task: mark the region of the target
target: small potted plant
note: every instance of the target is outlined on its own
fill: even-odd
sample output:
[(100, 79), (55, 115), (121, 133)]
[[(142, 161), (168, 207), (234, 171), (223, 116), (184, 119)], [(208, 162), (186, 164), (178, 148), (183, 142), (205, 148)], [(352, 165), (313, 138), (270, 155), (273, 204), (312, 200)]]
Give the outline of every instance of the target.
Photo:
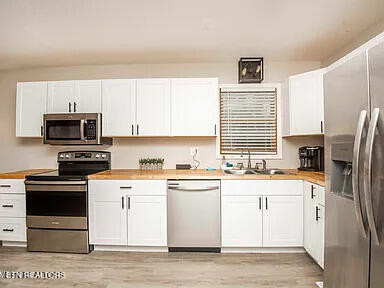
[(164, 160), (163, 158), (143, 158), (139, 159), (139, 165), (141, 170), (160, 170), (163, 168)]

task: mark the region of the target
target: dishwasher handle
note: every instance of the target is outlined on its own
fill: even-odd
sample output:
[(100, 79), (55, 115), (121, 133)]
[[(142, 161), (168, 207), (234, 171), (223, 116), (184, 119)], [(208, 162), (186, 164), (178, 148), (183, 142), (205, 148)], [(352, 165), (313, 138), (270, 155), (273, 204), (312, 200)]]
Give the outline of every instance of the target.
[(203, 191), (207, 191), (216, 190), (220, 188), (219, 186), (212, 186), (197, 188), (191, 188), (183, 186), (176, 186), (178, 187), (172, 186), (168, 186), (169, 191), (170, 190), (185, 191), (195, 192), (194, 191), (198, 192)]

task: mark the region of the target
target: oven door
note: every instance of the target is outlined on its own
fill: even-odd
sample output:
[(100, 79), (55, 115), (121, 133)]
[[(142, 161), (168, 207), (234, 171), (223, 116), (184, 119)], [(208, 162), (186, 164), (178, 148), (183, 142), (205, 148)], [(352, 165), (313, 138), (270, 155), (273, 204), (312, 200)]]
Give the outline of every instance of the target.
[(99, 144), (100, 128), (100, 121), (101, 117), (99, 113), (79, 113), (75, 114), (44, 114), (44, 144), (59, 145)]
[(87, 186), (86, 181), (33, 181), (25, 180), (26, 194), (26, 202), (27, 228), (41, 228), (64, 229), (87, 229)]

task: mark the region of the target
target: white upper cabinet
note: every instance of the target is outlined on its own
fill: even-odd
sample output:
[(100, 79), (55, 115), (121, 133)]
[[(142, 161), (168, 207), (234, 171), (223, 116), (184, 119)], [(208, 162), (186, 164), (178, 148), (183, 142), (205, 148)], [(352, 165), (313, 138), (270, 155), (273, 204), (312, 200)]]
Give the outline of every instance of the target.
[(284, 95), (285, 98), (283, 110), (285, 112), (284, 119), (284, 136), (307, 135), (320, 134), (324, 134), (324, 108), (323, 85), (323, 79), (324, 69), (321, 69), (313, 71), (289, 77), (288, 82), (288, 89), (285, 90), (288, 95)]
[(136, 135), (145, 136), (171, 136), (171, 79), (141, 79), (137, 81), (137, 121), (135, 133)]
[(16, 137), (42, 137), (41, 131), (42, 132), (41, 128), (43, 123), (43, 115), (46, 111), (47, 91), (47, 82), (21, 82), (17, 84), (16, 111)]
[(97, 113), (101, 112), (101, 80), (78, 80), (74, 81), (60, 81), (48, 82), (48, 106), (47, 113), (70, 113), (74, 112), (81, 113)]
[(74, 86), (75, 81), (56, 81), (52, 82), (48, 82), (48, 88), (47, 113), (65, 113), (74, 112), (74, 103), (75, 84)]
[(196, 78), (194, 79), (172, 79), (171, 90), (171, 126), (172, 136), (215, 136), (217, 132), (217, 114), (218, 109), (217, 105), (218, 99), (218, 78)]
[(101, 80), (83, 80), (79, 81), (75, 81), (75, 85), (73, 107), (73, 112), (86, 113), (101, 113), (101, 104), (102, 97)]
[(103, 80), (102, 88), (102, 92), (103, 136), (117, 137), (122, 136), (133, 136), (137, 129), (136, 124), (136, 80), (132, 79), (113, 79), (109, 80)]
[(279, 247), (283, 246), (288, 247), (303, 247), (303, 196), (264, 196), (264, 206), (265, 208), (263, 216), (263, 247)]

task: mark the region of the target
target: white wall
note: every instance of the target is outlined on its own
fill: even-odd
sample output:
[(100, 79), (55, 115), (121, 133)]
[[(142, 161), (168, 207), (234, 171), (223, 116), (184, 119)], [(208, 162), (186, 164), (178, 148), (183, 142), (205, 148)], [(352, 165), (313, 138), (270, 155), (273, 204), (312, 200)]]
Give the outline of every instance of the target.
[[(159, 77), (219, 77), (220, 84), (228, 84), (237, 83), (237, 63), (186, 63), (182, 64), (158, 64), (106, 65), (40, 68), (8, 71), (0, 73), (0, 172), (32, 168), (56, 168), (56, 158), (58, 151), (81, 149), (106, 149), (112, 152), (112, 168), (137, 168), (139, 157), (165, 157), (165, 168), (175, 168), (176, 163), (187, 162), (191, 161), (190, 147), (198, 147), (199, 153), (198, 158), (201, 162), (202, 169), (208, 166), (219, 167), (220, 162), (215, 159), (215, 139), (174, 138), (154, 139), (131, 139), (127, 138), (119, 139), (114, 139), (114, 145), (110, 147), (57, 147), (42, 144), (40, 139), (15, 138), (15, 108), (16, 82), (23, 81), (85, 79)], [(320, 62), (265, 62), (265, 82), (283, 82), (287, 76), (320, 68)], [(305, 145), (314, 145), (323, 144), (323, 137), (297, 138), (283, 139), (283, 159), (268, 161), (268, 167), (294, 168), (298, 166), (298, 147)]]

